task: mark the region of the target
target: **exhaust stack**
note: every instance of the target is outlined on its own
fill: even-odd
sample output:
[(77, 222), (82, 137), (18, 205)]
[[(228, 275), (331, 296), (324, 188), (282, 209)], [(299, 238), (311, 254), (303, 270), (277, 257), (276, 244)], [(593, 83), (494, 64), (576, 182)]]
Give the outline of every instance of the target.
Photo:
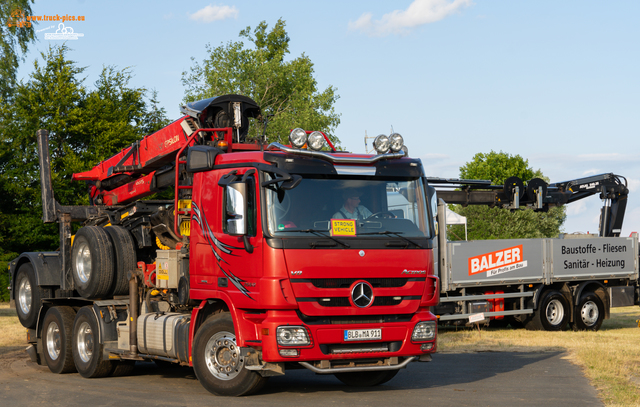
[(37, 132), (38, 147), (40, 166), (41, 190), (42, 197), (43, 217), (43, 223), (53, 223), (57, 221), (56, 204), (52, 187), (50, 158), (48, 141), (49, 131), (40, 128)]

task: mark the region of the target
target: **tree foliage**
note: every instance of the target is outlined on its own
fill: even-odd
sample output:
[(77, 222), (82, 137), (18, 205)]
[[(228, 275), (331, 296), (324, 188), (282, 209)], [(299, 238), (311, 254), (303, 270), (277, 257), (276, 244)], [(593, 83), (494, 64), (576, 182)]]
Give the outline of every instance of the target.
[[(496, 207), (476, 206), (472, 205), (465, 207), (458, 205), (452, 205), (453, 211), (467, 218), (469, 240), (502, 239), (557, 237), (560, 232), (566, 216), (564, 207), (551, 208), (548, 212), (535, 212), (529, 209), (512, 211)], [(535, 171), (529, 167), (528, 160), (523, 159), (520, 155), (511, 156), (507, 153), (490, 151), (490, 153), (477, 153), (472, 160), (460, 168), (460, 178), (491, 180), (493, 184), (500, 185), (509, 177), (516, 176), (526, 181), (535, 178), (545, 178), (540, 170)], [(464, 236), (464, 226), (452, 226), (450, 238), (454, 239), (459, 236)]]
[(39, 163), (36, 133), (37, 129), (48, 129), (52, 179), (56, 199), (63, 205), (88, 204), (87, 186), (81, 182), (71, 182), (72, 173), (89, 170), (97, 163), (165, 124), (167, 120), (162, 109), (150, 108), (145, 98), (146, 90), (128, 85), (133, 73), (128, 69), (119, 69), (109, 66), (105, 67), (92, 88), (85, 87), (84, 69), (66, 57), (68, 50), (67, 46), (59, 46), (42, 53), (42, 62), (35, 60), (33, 71), (27, 81), (16, 86), (11, 103), (0, 103), (0, 242), (2, 254), (55, 249), (58, 244), (58, 225), (44, 225), (41, 220), (42, 214)]
[(24, 17), (32, 15), (31, 4), (35, 0), (3, 0), (0, 4), (0, 79), (0, 98), (4, 99), (8, 99), (16, 84), (16, 74), (20, 61), (24, 59), (24, 55), (27, 51), (27, 47), (29, 43), (35, 41), (35, 29), (32, 22), (26, 22)]
[(208, 57), (201, 63), (195, 62), (189, 72), (184, 72), (182, 80), (186, 88), (185, 101), (192, 101), (228, 94), (239, 94), (250, 97), (261, 106), (263, 120), (251, 126), (249, 138), (256, 138), (263, 134), (264, 119), (268, 120), (267, 136), (269, 141), (287, 142), (289, 131), (294, 128), (299, 127), (309, 130), (320, 130), (325, 132), (336, 145), (339, 141), (333, 133), (339, 122), (339, 114), (335, 113), (334, 104), (338, 97), (335, 87), (329, 86), (323, 91), (318, 90), (317, 82), (313, 76), (314, 70), (312, 61), (304, 54), (292, 60), (284, 60), (289, 51), (290, 39), (285, 29), (285, 23), (281, 18), (269, 32), (267, 22), (261, 22), (252, 32), (249, 26), (238, 34), (254, 45), (248, 49), (242, 41), (232, 42), (213, 48), (207, 44)]

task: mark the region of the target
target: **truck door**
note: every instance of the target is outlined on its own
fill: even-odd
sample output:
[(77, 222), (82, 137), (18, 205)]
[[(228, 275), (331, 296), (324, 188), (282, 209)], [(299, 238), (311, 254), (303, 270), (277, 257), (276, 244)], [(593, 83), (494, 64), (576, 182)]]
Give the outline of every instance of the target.
[[(260, 229), (260, 214), (258, 201), (257, 173), (251, 167), (242, 169), (213, 171), (195, 174), (204, 178), (194, 177), (194, 198), (192, 224), (192, 230), (198, 233), (192, 233), (192, 256), (191, 278), (192, 286), (196, 291), (207, 290), (198, 294), (196, 298), (210, 298), (215, 296), (211, 291), (224, 291), (232, 300), (237, 307), (250, 307), (257, 304), (259, 293), (258, 281), (262, 275), (262, 233)], [(236, 235), (234, 228), (234, 221), (239, 219), (231, 213), (227, 190), (229, 186), (219, 185), (221, 180), (226, 176), (228, 181), (230, 175), (240, 182), (244, 178), (246, 205), (246, 213), (243, 220), (246, 225), (246, 235)]]

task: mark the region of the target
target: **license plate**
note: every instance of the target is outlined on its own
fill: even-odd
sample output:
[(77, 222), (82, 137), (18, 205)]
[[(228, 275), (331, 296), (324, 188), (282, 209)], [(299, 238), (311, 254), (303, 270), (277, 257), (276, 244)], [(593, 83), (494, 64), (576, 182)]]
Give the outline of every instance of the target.
[(354, 341), (377, 340), (381, 340), (381, 329), (371, 329), (349, 330), (344, 330), (344, 341)]

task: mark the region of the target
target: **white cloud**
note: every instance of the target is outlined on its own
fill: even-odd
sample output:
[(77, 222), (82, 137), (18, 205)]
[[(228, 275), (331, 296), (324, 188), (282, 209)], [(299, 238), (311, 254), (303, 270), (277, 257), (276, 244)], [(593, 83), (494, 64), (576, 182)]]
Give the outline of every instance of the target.
[(373, 14), (369, 12), (363, 14), (355, 21), (350, 21), (348, 25), (350, 30), (360, 31), (371, 36), (385, 36), (391, 34), (405, 34), (412, 28), (441, 20), (451, 14), (455, 13), (461, 8), (472, 4), (472, 0), (414, 0), (406, 10), (395, 10), (382, 16), (381, 20), (373, 20)]
[(632, 178), (627, 177), (629, 191), (632, 192), (637, 192), (639, 189), (640, 191), (640, 179)]
[(574, 216), (582, 214), (586, 212), (587, 211), (587, 207), (586, 203), (583, 199), (582, 201), (577, 201), (571, 204), (566, 206), (567, 210), (567, 215), (570, 216)]
[(603, 172), (597, 169), (590, 169), (588, 170), (583, 171), (582, 175), (585, 177), (593, 175), (596, 175), (601, 173)]
[(207, 23), (226, 19), (231, 18), (237, 18), (239, 13), (238, 9), (234, 6), (225, 6), (209, 5), (189, 15), (190, 19)]

